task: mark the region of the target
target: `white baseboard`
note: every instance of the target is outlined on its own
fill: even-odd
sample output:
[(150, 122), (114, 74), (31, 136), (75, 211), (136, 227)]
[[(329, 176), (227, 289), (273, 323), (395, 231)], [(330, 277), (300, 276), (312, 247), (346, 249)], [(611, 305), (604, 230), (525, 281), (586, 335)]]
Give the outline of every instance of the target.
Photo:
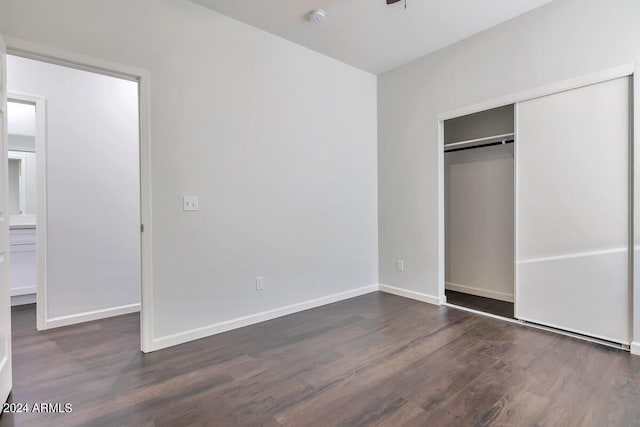
[(514, 295), (507, 293), (479, 288), (448, 282), (445, 283), (445, 288), (450, 290), (493, 299), (514, 303)]
[(53, 318), (45, 320), (45, 329), (49, 329), (87, 322), (132, 313), (139, 312), (141, 307), (140, 303), (126, 305), (104, 309)]
[(403, 297), (420, 301), (436, 305), (441, 305), (440, 299), (436, 296), (431, 295), (409, 290), (405, 289), (382, 284), (379, 284), (379, 290), (382, 292), (388, 293)]
[(36, 294), (29, 294), (27, 295), (23, 295), (11, 296), (11, 306), (17, 306), (36, 303)]
[(640, 356), (640, 341), (633, 341), (630, 346), (630, 350), (631, 354)]
[(37, 292), (37, 288), (34, 284), (33, 286), (25, 286), (17, 288), (12, 288), (11, 291), (11, 296), (18, 296), (31, 294), (35, 294)]
[(369, 293), (378, 291), (378, 284), (371, 285), (310, 300), (270, 310), (225, 321), (153, 339), (152, 351), (158, 350), (191, 341), (207, 337), (239, 328), (255, 324), (302, 311), (337, 302)]

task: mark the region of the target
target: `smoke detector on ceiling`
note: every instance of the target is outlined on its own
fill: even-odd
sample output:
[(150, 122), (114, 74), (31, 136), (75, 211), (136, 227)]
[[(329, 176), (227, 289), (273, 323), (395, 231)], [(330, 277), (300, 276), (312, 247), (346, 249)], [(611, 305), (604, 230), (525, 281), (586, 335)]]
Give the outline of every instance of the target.
[(326, 16), (326, 11), (322, 9), (318, 8), (317, 8), (310, 11), (307, 16), (308, 16), (309, 21), (316, 23), (318, 23), (322, 21)]

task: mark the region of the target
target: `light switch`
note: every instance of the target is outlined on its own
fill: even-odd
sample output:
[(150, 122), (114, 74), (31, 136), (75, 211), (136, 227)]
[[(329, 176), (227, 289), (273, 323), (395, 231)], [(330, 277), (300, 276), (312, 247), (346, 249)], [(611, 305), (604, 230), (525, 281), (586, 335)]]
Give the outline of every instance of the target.
[(183, 199), (183, 211), (197, 211), (199, 210), (198, 203), (198, 197), (194, 196), (184, 196)]

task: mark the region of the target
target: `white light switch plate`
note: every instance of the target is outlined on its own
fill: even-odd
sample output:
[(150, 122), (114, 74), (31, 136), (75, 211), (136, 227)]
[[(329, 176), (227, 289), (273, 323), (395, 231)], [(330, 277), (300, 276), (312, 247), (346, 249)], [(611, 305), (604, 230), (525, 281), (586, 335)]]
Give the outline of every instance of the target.
[(199, 209), (198, 197), (194, 196), (184, 196), (183, 199), (183, 211), (198, 211)]

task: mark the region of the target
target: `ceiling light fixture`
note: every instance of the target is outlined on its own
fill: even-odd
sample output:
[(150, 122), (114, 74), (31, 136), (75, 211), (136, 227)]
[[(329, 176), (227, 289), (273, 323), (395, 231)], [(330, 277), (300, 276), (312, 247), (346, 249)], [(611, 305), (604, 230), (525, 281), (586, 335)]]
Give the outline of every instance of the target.
[[(386, 0), (387, 5), (389, 5), (397, 3), (402, 0)], [(404, 0), (404, 9), (408, 8), (407, 7), (407, 0)]]
[(326, 16), (326, 11), (322, 9), (318, 8), (317, 8), (310, 11), (307, 16), (308, 16), (309, 21), (316, 23), (318, 23), (322, 21)]

